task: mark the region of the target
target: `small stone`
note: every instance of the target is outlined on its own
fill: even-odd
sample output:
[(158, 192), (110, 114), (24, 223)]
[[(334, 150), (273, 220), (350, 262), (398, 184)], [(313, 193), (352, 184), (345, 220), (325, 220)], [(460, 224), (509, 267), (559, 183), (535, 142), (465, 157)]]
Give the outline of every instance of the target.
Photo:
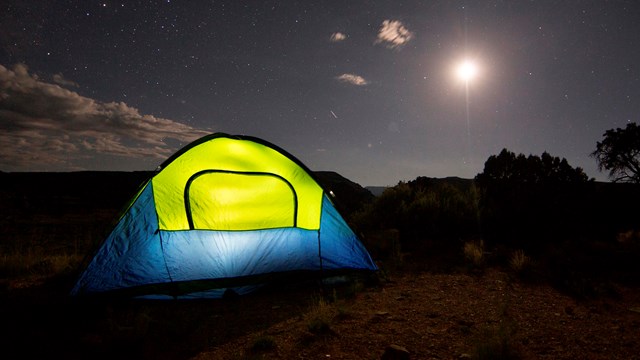
[(565, 313), (570, 316), (574, 315), (574, 311), (573, 307), (569, 306), (566, 306), (565, 309)]
[(393, 344), (386, 348), (384, 354), (382, 355), (381, 360), (410, 360), (410, 354), (408, 350), (404, 347), (399, 345)]

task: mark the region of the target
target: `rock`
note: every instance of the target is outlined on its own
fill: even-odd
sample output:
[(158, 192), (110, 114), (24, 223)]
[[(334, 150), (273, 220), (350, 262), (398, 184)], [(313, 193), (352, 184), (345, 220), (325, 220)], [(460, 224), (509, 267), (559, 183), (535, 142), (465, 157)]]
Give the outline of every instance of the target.
[(222, 299), (225, 300), (237, 300), (240, 296), (237, 292), (230, 288), (227, 288), (224, 292), (222, 296)]
[(573, 307), (569, 306), (566, 306), (564, 311), (567, 315), (572, 316), (574, 315), (574, 311)]
[(410, 360), (410, 354), (408, 350), (404, 347), (399, 345), (393, 344), (386, 348), (384, 354), (382, 355), (381, 360)]

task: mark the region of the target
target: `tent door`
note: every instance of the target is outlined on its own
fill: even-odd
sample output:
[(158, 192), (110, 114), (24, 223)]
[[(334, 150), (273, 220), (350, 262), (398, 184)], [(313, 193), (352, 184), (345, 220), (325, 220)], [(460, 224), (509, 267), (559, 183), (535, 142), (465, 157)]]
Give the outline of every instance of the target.
[(195, 174), (189, 179), (185, 188), (185, 205), (190, 229), (223, 230), (227, 231), (264, 229), (284, 227), (296, 227), (298, 202), (294, 188), (288, 181), (279, 175), (261, 172), (240, 172), (221, 170), (205, 170)]

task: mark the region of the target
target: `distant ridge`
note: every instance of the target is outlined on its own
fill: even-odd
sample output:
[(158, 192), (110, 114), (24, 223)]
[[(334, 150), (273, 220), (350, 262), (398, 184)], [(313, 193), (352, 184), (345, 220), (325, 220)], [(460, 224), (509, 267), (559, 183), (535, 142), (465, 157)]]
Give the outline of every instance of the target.
[(333, 171), (314, 171), (313, 173), (320, 184), (327, 192), (331, 192), (330, 195), (336, 206), (343, 216), (349, 217), (354, 212), (358, 210), (365, 204), (373, 201), (375, 197), (369, 190)]
[[(4, 199), (6, 204), (0, 204), (0, 214), (11, 211), (7, 204), (12, 202), (26, 200), (30, 203), (37, 203), (53, 209), (57, 205), (74, 206), (103, 206), (119, 208), (125, 205), (143, 184), (154, 175), (155, 171), (89, 171), (67, 172), (0, 172), (0, 199)], [(332, 191), (331, 198), (343, 216), (348, 216), (359, 209), (366, 203), (370, 202), (375, 198), (370, 192), (358, 184), (335, 172), (329, 171), (317, 171), (313, 173), (319, 183), (327, 192)]]
[(384, 191), (385, 190), (391, 186), (366, 186), (365, 189), (366, 189), (372, 193), (373, 195), (377, 197), (381, 195)]
[(419, 187), (427, 187), (436, 185), (447, 184), (460, 188), (467, 188), (471, 187), (474, 183), (474, 179), (467, 179), (454, 176), (442, 178), (433, 178), (422, 176), (420, 176), (415, 179), (407, 182), (409, 185)]
[[(457, 187), (461, 187), (466, 188), (470, 186), (474, 183), (474, 179), (467, 179), (454, 176), (447, 177), (441, 178), (435, 178), (423, 176), (419, 176), (412, 180), (406, 181), (402, 181), (410, 185), (422, 187), (446, 183)], [(386, 189), (394, 187), (395, 186), (366, 186), (365, 188), (372, 193), (376, 197), (380, 196)]]

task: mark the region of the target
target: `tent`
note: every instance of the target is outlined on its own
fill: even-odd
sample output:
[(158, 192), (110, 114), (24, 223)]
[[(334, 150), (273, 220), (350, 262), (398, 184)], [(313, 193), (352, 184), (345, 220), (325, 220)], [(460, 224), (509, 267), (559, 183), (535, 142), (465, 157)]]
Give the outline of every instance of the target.
[(72, 296), (103, 293), (150, 298), (218, 298), (230, 289), (239, 294), (247, 293), (259, 285), (273, 280), (376, 270), (376, 266), (360, 241), (338, 212), (322, 187), (315, 181), (311, 171), (291, 155), (274, 145), (257, 138), (216, 133), (197, 140), (180, 150), (160, 166), (158, 170), (140, 189), (73, 288)]

